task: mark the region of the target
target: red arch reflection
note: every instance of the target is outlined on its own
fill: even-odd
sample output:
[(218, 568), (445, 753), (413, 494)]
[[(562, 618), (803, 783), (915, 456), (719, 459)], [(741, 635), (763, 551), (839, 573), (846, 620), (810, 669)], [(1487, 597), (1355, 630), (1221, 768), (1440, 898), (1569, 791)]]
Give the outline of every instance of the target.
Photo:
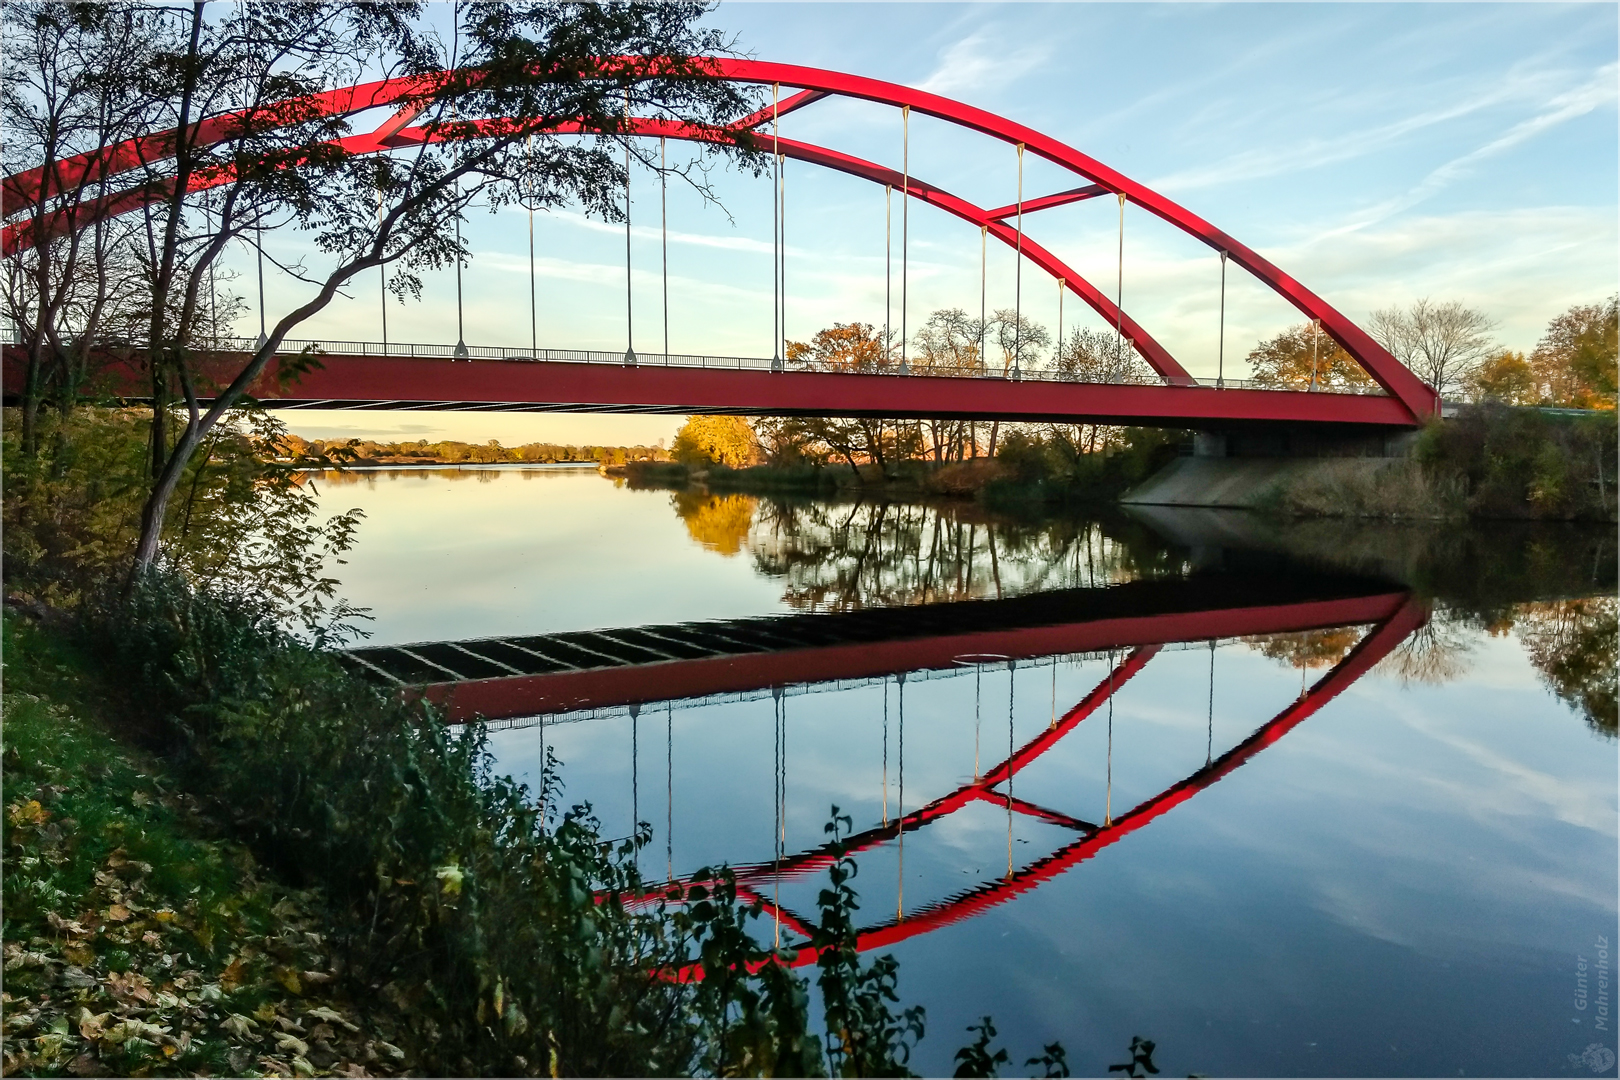
[[(857, 933), (857, 947), (862, 950), (887, 946), (969, 918), (1039, 886), (1146, 825), (1226, 777), (1281, 738), (1355, 682), (1428, 620), (1428, 605), (1406, 595), (1393, 613), (1375, 625), (1340, 662), (1294, 701), (1241, 742), (1200, 769), (1100, 826), (1014, 799), (1012, 810), (1081, 831), (1081, 837), (1027, 867)], [(734, 870), (739, 897), (757, 902), (784, 926), (809, 939), (814, 929), (802, 916), (773, 902), (763, 886), (781, 877), (797, 877), (822, 869), (843, 853), (857, 853), (936, 821), (978, 800), (1007, 805), (1009, 797), (990, 790), (1032, 763), (1097, 710), (1126, 681), (1140, 671), (1162, 646), (1138, 646), (1098, 686), (1049, 728), (974, 781), (922, 807), (893, 824), (871, 828), (848, 838), (842, 846), (822, 845), (779, 862), (746, 865)], [(815, 963), (818, 950), (807, 944), (789, 948), (792, 967)], [(670, 891), (668, 885), (650, 888), (647, 895), (654, 900)], [(702, 977), (701, 964), (681, 971), (681, 977)], [(698, 883), (684, 878), (679, 885)]]

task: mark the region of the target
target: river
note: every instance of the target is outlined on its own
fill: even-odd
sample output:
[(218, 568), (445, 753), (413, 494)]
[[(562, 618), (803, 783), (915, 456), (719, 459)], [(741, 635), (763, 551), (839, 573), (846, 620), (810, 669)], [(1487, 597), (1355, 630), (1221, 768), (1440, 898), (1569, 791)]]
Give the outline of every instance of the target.
[(493, 725), (496, 766), (538, 787), (550, 751), (568, 803), (590, 802), (607, 837), (650, 825), (641, 871), (654, 881), (729, 862), (774, 912), (762, 924), (791, 946), (824, 878), (812, 863), (834, 804), (866, 838), (857, 859), (864, 942), (899, 959), (902, 1003), (926, 1006), (929, 1030), (912, 1068), (948, 1075), (968, 1024), (989, 1013), (1018, 1066), (1060, 1039), (1076, 1075), (1104, 1075), (1136, 1034), (1155, 1041), (1164, 1075), (1587, 1075), (1614, 1058), (1613, 968), (1617, 921), (1617, 759), (1613, 723), (1615, 537), (1567, 528), (1415, 531), (1330, 524), (1272, 529), (1240, 515), (994, 515), (972, 504), (925, 506), (636, 490), (583, 469), (502, 468), (356, 472), (317, 481), (326, 508), (365, 510), (358, 543), (337, 572), (344, 598), (371, 611), (367, 649), (380, 665), (414, 662), (388, 646), (498, 638), (536, 656), (605, 640), (570, 633), (651, 626), (674, 653), (711, 630), (713, 657), (584, 672), (541, 661), (504, 681), (538, 695)]

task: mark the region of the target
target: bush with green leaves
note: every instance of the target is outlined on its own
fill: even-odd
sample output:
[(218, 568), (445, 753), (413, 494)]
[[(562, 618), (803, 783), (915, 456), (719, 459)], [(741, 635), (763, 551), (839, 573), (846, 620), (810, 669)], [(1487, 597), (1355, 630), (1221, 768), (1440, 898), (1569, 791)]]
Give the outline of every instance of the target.
[[(698, 871), (691, 886), (649, 896), (633, 858), (647, 831), (619, 844), (604, 843), (588, 805), (559, 813), (554, 783), (535, 793), (496, 772), (481, 725), (452, 728), (421, 703), (409, 704), (347, 673), (334, 657), (283, 632), (271, 601), (243, 592), (193, 589), (178, 573), (154, 569), (96, 603), (87, 621), (89, 644), (125, 691), (130, 714), (141, 717), (185, 782), (209, 801), (261, 858), (289, 883), (320, 891), (334, 920), (328, 935), (344, 956), (350, 994), (378, 996), (410, 1020), (398, 1039), (417, 1067), (430, 1073), (473, 1075), (542, 1072), (558, 1075), (766, 1074), (904, 1075), (925, 1020), (919, 1007), (896, 1012), (898, 971), (891, 956), (863, 962), (855, 945), (855, 862), (839, 853), (820, 898), (821, 922), (813, 940), (826, 1034), (810, 1034), (808, 984), (750, 930), (762, 908), (739, 904), (729, 870)], [(833, 843), (849, 825), (834, 809)]]

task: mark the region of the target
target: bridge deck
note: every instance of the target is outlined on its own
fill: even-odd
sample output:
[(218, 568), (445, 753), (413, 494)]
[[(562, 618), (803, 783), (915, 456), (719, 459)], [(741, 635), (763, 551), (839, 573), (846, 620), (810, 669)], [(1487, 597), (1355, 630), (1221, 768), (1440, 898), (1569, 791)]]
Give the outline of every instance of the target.
[[(286, 408), (485, 411), (538, 411), (679, 414), (800, 415), (1099, 423), (1192, 428), (1238, 424), (1310, 424), (1340, 429), (1410, 428), (1419, 422), (1399, 400), (1387, 395), (1266, 390), (1243, 386), (1062, 382), (1043, 372), (1016, 381), (996, 375), (879, 374), (769, 369), (770, 360), (724, 357), (657, 357), (633, 367), (602, 354), (543, 351), (538, 358), (517, 358), (517, 350), (468, 350), (507, 354), (459, 360), (443, 355), (423, 355), (424, 346), (395, 346), (384, 356), (380, 345), (341, 343), (348, 353), (322, 351), (319, 367), (283, 381), (278, 360), (254, 386), (253, 394), (267, 405)], [(133, 361), (110, 365), (101, 379), (106, 392), (140, 398), (150, 393)], [(222, 382), (246, 362), (245, 353), (220, 353), (204, 370)], [(21, 385), (21, 352), (6, 345), (5, 385)], [(551, 352), (580, 359), (545, 359)], [(435, 354), (451, 351), (449, 346), (433, 346)]]

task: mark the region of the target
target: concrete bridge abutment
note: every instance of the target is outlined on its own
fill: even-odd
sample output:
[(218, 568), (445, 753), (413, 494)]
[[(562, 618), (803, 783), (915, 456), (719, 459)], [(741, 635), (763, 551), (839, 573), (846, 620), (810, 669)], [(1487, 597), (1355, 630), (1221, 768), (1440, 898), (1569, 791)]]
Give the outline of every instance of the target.
[(1347, 469), (1376, 473), (1395, 460), (1411, 456), (1420, 430), (1407, 428), (1341, 429), (1334, 426), (1226, 426), (1194, 432), (1191, 449), (1120, 499), (1127, 505), (1252, 508), (1262, 505), (1276, 489), (1331, 471), (1342, 476)]

